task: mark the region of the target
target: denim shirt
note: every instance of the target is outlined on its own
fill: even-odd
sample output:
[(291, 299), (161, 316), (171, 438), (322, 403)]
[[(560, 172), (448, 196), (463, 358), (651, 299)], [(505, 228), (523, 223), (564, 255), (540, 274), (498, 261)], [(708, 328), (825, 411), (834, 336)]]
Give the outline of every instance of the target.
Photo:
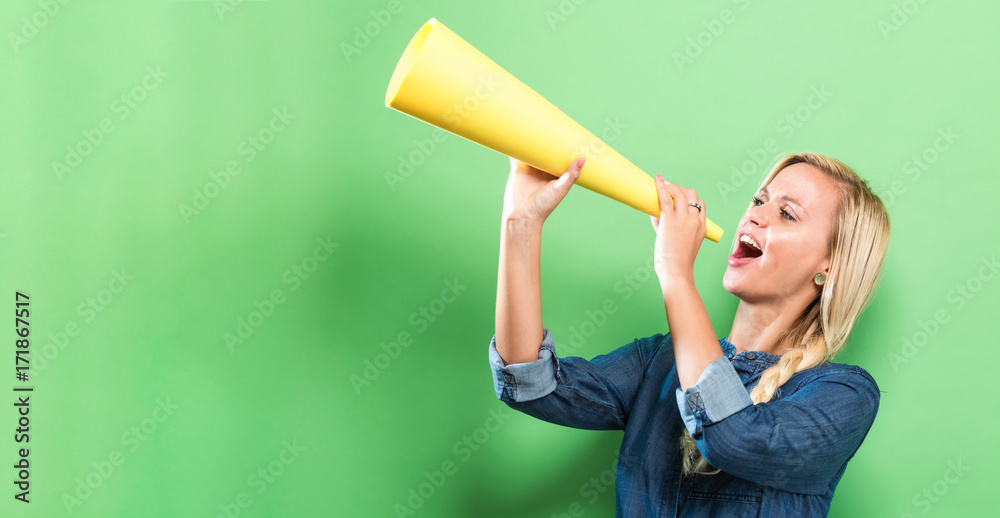
[[(881, 394), (873, 378), (861, 367), (830, 362), (796, 373), (779, 390), (771, 402), (754, 405), (748, 394), (764, 370), (778, 361), (777, 355), (749, 350), (735, 355), (736, 347), (724, 338), (718, 341), (724, 355), (711, 363), (687, 391), (680, 390), (670, 332), (640, 339), (592, 359), (556, 356), (551, 332), (545, 327), (537, 361), (505, 365), (495, 347), (495, 333), (488, 348), (497, 397), (515, 410), (555, 424), (589, 430), (625, 430), (615, 472), (616, 517), (827, 517), (837, 483), (874, 422)], [(679, 441), (686, 426), (706, 460), (721, 473), (682, 478)]]

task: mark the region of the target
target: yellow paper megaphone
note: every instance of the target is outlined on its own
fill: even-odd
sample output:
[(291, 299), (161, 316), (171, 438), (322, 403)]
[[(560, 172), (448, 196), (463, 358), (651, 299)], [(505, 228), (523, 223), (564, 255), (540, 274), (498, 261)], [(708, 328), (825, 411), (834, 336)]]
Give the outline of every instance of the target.
[[(432, 17), (414, 36), (405, 50), (392, 75), (385, 100), (387, 106), (526, 163), (555, 176), (562, 175), (574, 158), (582, 156), (587, 159), (576, 184), (654, 216), (660, 216), (659, 202), (654, 180), (536, 92), (522, 83), (438, 21)], [(719, 242), (723, 229), (707, 219), (706, 239)]]

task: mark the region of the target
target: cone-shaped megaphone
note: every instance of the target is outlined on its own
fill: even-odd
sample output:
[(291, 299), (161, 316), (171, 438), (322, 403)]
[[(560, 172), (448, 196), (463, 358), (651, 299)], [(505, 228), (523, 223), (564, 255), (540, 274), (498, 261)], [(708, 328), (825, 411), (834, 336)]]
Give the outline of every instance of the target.
[[(659, 216), (659, 202), (654, 180), (536, 92), (522, 83), (438, 21), (432, 18), (415, 35), (405, 50), (391, 78), (385, 101), (387, 106), (531, 165), (555, 176), (562, 175), (574, 158), (582, 156), (587, 159), (576, 184), (654, 216)], [(723, 229), (708, 219), (706, 238), (718, 243)]]

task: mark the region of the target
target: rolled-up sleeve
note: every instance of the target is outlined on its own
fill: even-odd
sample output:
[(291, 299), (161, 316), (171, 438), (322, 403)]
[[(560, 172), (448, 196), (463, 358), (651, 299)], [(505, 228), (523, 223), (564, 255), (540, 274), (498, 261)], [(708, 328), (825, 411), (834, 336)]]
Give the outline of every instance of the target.
[(554, 352), (554, 341), (549, 330), (543, 326), (543, 339), (540, 346), (537, 360), (530, 362), (505, 365), (496, 348), (496, 337), (494, 333), (489, 346), (489, 356), (497, 398), (505, 401), (520, 402), (541, 398), (555, 390), (557, 383), (556, 378), (558, 366)]
[(676, 388), (676, 396), (678, 407), (685, 425), (693, 438), (698, 439), (705, 425), (718, 422), (754, 404), (735, 369), (727, 357), (721, 355), (704, 369), (697, 382), (686, 390)]
[(543, 328), (543, 339), (539, 345), (538, 360), (506, 366), (496, 350), (496, 335), (490, 340), (489, 355), (496, 396), (512, 408), (548, 422), (581, 429), (601, 430), (624, 429), (633, 405), (651, 362), (658, 358), (659, 383), (673, 365), (673, 356), (669, 333), (634, 340), (611, 351), (588, 360), (577, 356), (560, 356), (556, 354), (554, 340), (548, 328)]
[[(873, 423), (879, 405), (879, 389), (869, 374), (854, 366), (834, 366), (796, 381), (794, 385), (786, 387), (788, 394), (766, 403), (751, 404), (733, 413), (734, 404), (704, 391), (698, 392), (705, 410), (699, 411), (697, 404), (692, 404), (697, 435), (693, 435), (701, 453), (711, 465), (735, 476), (764, 485), (795, 493), (825, 495), (864, 439)], [(732, 387), (731, 392), (735, 394), (739, 392)]]

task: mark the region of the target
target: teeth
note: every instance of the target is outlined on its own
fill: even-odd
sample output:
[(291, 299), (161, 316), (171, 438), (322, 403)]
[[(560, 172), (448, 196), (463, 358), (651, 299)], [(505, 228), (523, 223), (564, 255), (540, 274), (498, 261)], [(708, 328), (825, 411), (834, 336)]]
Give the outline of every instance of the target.
[(740, 242), (746, 243), (747, 244), (755, 248), (756, 249), (760, 250), (760, 248), (755, 244), (753, 240), (748, 234), (745, 234), (740, 237)]

